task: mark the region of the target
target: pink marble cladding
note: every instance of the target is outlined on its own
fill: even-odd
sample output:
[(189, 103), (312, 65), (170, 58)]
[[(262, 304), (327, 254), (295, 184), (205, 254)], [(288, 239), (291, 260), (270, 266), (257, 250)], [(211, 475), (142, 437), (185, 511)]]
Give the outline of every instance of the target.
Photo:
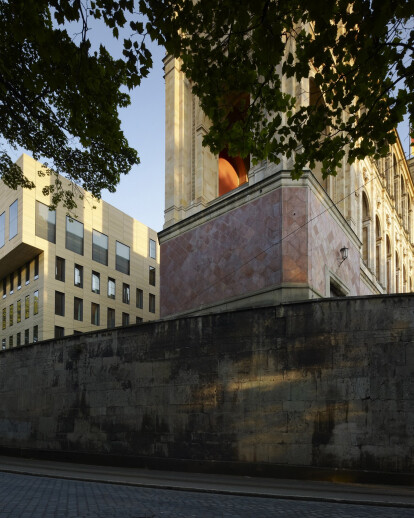
[(242, 295), (281, 283), (282, 277), (280, 240), (282, 228), (281, 222), (282, 212), (281, 194), (283, 190), (278, 189), (238, 208), (232, 210), (161, 244), (161, 316), (173, 314)]
[[(337, 222), (331, 213), (316, 196), (313, 192), (309, 190), (309, 256), (309, 284), (315, 288), (322, 296), (325, 296), (326, 290), (325, 265), (347, 286), (350, 291), (349, 295), (360, 295), (360, 256), (359, 249), (355, 246), (341, 226)], [(340, 249), (345, 246), (349, 249), (348, 258), (340, 265), (341, 258)]]
[(308, 241), (307, 216), (308, 212), (307, 207), (307, 189), (302, 187), (291, 187), (282, 189), (282, 217), (283, 227), (282, 252), (283, 274), (282, 282), (287, 283), (306, 283), (308, 279)]

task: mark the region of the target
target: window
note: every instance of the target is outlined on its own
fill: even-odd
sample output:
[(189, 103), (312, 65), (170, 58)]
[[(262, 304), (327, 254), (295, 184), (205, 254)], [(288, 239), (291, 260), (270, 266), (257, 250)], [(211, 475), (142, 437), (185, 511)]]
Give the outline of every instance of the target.
[(83, 266), (76, 264), (74, 266), (74, 285), (81, 288), (83, 287)]
[(21, 345), (21, 334), (19, 331), (16, 336), (17, 340), (16, 341), (16, 345), (19, 346)]
[(154, 259), (156, 259), (156, 243), (154, 240), (150, 239), (149, 240), (149, 256)]
[(33, 313), (34, 315), (38, 314), (39, 304), (39, 292), (37, 289), (34, 293), (34, 300)]
[(6, 296), (7, 288), (7, 281), (6, 277), (4, 278), (3, 279), (3, 298), (7, 297)]
[(74, 330), (73, 334), (75, 335), (79, 335), (83, 334), (83, 332), (75, 330)]
[(14, 307), (12, 303), (9, 307), (9, 326), (13, 326), (14, 320)]
[(92, 259), (104, 265), (108, 265), (108, 236), (93, 229), (92, 236)]
[(55, 326), (54, 331), (55, 331), (54, 334), (55, 338), (60, 338), (64, 337), (64, 328), (59, 326)]
[(123, 303), (129, 304), (130, 302), (130, 286), (127, 284), (123, 283), (122, 298)]
[(25, 266), (25, 276), (26, 280), (25, 283), (26, 285), (29, 284), (30, 280), (30, 262), (27, 262)]
[(34, 278), (35, 280), (38, 279), (39, 275), (39, 256), (36, 256), (34, 262)]
[(136, 307), (142, 309), (143, 307), (143, 290), (137, 288), (136, 293)]
[(108, 308), (107, 311), (107, 327), (110, 328), (114, 328), (115, 326), (115, 310), (111, 308)]
[(129, 314), (127, 313), (122, 313), (122, 325), (125, 326), (129, 325)]
[(149, 267), (149, 284), (153, 286), (157, 285), (156, 284), (156, 272), (154, 267), (150, 266)]
[(55, 279), (64, 282), (65, 280), (65, 259), (56, 256), (55, 269)]
[(64, 293), (57, 291), (55, 291), (55, 315), (65, 316), (65, 297)]
[(13, 347), (13, 336), (11, 336), (13, 335), (9, 336), (9, 348)]
[(2, 329), (5, 330), (6, 328), (6, 318), (7, 320), (6, 312), (6, 308), (3, 308), (2, 313)]
[(11, 273), (9, 276), (10, 292), (10, 294), (13, 294), (14, 292), (14, 273)]
[(19, 267), (17, 273), (17, 289), (19, 290), (21, 289), (21, 285), (22, 271), (21, 267)]
[(46, 240), (52, 243), (56, 243), (56, 212), (49, 210), (48, 206), (36, 200), (35, 230), (35, 235)]
[(21, 321), (21, 300), (18, 300), (16, 306), (17, 304), (17, 323), (20, 323)]
[(84, 236), (84, 227), (82, 223), (68, 216), (66, 218), (66, 248), (78, 254), (83, 255)]
[(108, 278), (108, 298), (115, 299), (116, 288), (115, 279), (111, 278)]
[(35, 325), (33, 328), (33, 341), (34, 343), (38, 341), (38, 325)]
[(10, 205), (9, 210), (9, 240), (10, 240), (17, 235), (18, 231), (18, 200), (17, 200), (12, 204)]
[(136, 320), (136, 324), (141, 323), (143, 322), (143, 318), (142, 317), (138, 317), (137, 315)]
[(92, 292), (99, 294), (100, 294), (100, 274), (97, 272), (92, 271)]
[(25, 344), (29, 344), (30, 337), (29, 334), (29, 329), (26, 329), (25, 332), (25, 338), (24, 342)]
[(74, 300), (74, 320), (81, 321), (83, 321), (83, 300), (79, 298), (75, 297)]
[(91, 324), (99, 326), (100, 324), (100, 308), (99, 304), (93, 303), (91, 303)]
[(149, 294), (149, 312), (154, 313), (155, 313), (155, 295), (153, 294)]
[(4, 246), (5, 242), (5, 212), (3, 212), (0, 216), (0, 248)]
[(25, 319), (28, 319), (30, 315), (30, 297), (28, 294), (25, 298)]
[(2, 349), (5, 350), (6, 348), (6, 340), (4, 337), (2, 340)]
[(130, 273), (130, 249), (128, 246), (116, 241), (116, 270), (129, 275)]

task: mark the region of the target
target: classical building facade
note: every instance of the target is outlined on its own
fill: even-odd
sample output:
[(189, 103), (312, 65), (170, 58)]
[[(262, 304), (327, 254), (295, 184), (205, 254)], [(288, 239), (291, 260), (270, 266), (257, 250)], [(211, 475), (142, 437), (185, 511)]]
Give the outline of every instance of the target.
[[(191, 312), (271, 304), (285, 301), (334, 296), (375, 294), (413, 291), (414, 236), (412, 211), (414, 198), (413, 169), (409, 169), (400, 141), (391, 146), (387, 157), (377, 162), (367, 159), (351, 165), (344, 162), (338, 175), (324, 180), (319, 169), (305, 171), (300, 180), (291, 180), (292, 163), (283, 156), (279, 165), (263, 162), (251, 167), (248, 160), (228, 156), (224, 151), (217, 157), (201, 144), (209, 123), (191, 92), (191, 86), (181, 71), (177, 60), (167, 57), (165, 61), (166, 101), (166, 173), (165, 226), (159, 234), (161, 254), (161, 316)], [(284, 90), (300, 92), (298, 103), (312, 103), (313, 81), (310, 77), (300, 90), (291, 80), (283, 82)]]
[[(94, 200), (86, 191), (78, 191), (83, 197), (77, 197), (77, 207), (70, 216), (61, 205), (56, 211), (48, 211), (50, 199), (42, 194), (42, 189), (50, 183), (50, 177), (36, 174), (43, 166), (25, 154), (17, 161), (26, 177), (36, 183), (33, 190), (19, 188), (15, 191), (1, 184), (0, 195), (0, 288), (2, 296), (0, 310), (2, 318), (1, 333), (2, 349), (61, 336), (155, 319), (159, 317), (159, 252), (156, 232), (105, 202)], [(64, 187), (72, 188), (71, 183), (61, 177)]]

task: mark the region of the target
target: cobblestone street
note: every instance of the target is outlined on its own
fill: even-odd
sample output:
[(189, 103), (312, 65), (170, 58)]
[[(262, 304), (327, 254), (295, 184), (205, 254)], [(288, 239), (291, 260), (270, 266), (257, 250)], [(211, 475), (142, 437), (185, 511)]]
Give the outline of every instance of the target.
[(340, 517), (365, 518), (371, 517), (382, 518), (403, 518), (414, 517), (414, 509), (320, 502), (298, 501), (273, 498), (248, 497), (134, 487), (120, 485), (78, 481), (4, 473), (0, 473), (0, 518), (17, 518), (179, 518), (202, 517), (220, 518), (224, 517), (241, 518), (305, 517), (310, 518)]

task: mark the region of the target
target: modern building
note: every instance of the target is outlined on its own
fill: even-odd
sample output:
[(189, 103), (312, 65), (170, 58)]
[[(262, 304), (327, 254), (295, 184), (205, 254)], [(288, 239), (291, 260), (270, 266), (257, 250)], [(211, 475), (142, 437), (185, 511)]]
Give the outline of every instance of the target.
[[(225, 149), (217, 157), (201, 144), (210, 123), (191, 92), (191, 85), (180, 69), (179, 60), (167, 57), (165, 61), (166, 101), (166, 161), (165, 226), (159, 234), (161, 257), (161, 316), (210, 311), (322, 297), (406, 292), (414, 290), (414, 222), (413, 217), (414, 197), (413, 168), (409, 169), (400, 141), (390, 147), (388, 156), (376, 162), (368, 158), (351, 165), (345, 162), (336, 177), (322, 178), (320, 167), (305, 170), (300, 180), (291, 180), (292, 161), (282, 156), (279, 165), (264, 161), (252, 167), (248, 158), (230, 157)], [(285, 90), (296, 96), (299, 105), (309, 105), (316, 84), (311, 76), (299, 87), (292, 81), (283, 82)]]
[(34, 182), (35, 188), (13, 190), (2, 184), (0, 188), (0, 250), (1, 340), (3, 349), (31, 342), (104, 328), (109, 328), (159, 318), (159, 252), (156, 232), (103, 201), (98, 201), (61, 176), (63, 187), (75, 189), (77, 208), (69, 215), (61, 205), (54, 211), (49, 211), (50, 198), (41, 192), (52, 181), (49, 175), (38, 176), (43, 166), (24, 153), (17, 162), (28, 179)]

